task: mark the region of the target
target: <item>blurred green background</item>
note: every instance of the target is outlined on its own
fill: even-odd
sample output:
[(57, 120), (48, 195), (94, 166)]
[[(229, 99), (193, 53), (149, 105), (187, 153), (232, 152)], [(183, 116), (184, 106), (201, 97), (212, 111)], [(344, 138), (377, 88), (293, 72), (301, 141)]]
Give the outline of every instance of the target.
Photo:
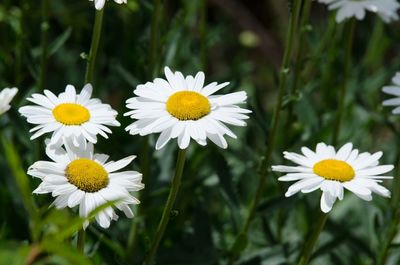
[[(39, 86), (42, 28), (42, 0), (1, 0), (0, 5), (0, 88), (16, 86), (20, 89), (9, 112), (0, 117), (1, 148), (0, 157), (0, 265), (27, 264), (140, 264), (154, 235), (168, 192), (176, 154), (176, 145), (173, 141), (160, 151), (154, 151), (155, 137), (149, 136), (150, 150), (145, 149), (147, 138), (129, 135), (123, 129), (133, 121), (121, 115), (126, 111), (125, 102), (137, 85), (153, 79), (154, 75), (162, 77), (164, 65), (191, 75), (204, 70), (207, 83), (230, 81), (222, 93), (244, 90), (248, 92), (248, 106), (253, 112), (246, 128), (233, 128), (239, 140), (229, 140), (229, 149), (221, 150), (211, 144), (204, 147), (191, 144), (180, 191), (172, 218), (157, 256), (157, 265), (212, 265), (226, 262), (228, 252), (246, 217), (246, 210), (259, 182), (258, 167), (266, 149), (272, 112), (275, 103), (279, 69), (282, 58), (291, 5), (290, 1), (280, 0), (249, 1), (243, 0), (161, 0), (160, 23), (156, 28), (158, 36), (155, 54), (151, 55), (150, 44), (154, 2), (149, 0), (128, 0), (128, 5), (117, 5), (112, 1), (106, 2), (103, 28), (95, 74), (94, 95), (117, 110), (122, 126), (114, 129), (110, 139), (101, 139), (95, 148), (99, 152), (107, 153), (114, 160), (133, 154), (139, 155), (131, 167), (142, 172), (146, 158), (150, 161), (150, 170), (144, 180), (147, 187), (138, 194), (142, 203), (135, 210), (136, 216), (132, 221), (123, 216), (106, 231), (94, 224), (88, 230), (86, 241), (87, 259), (73, 248), (77, 223), (76, 210), (59, 211), (49, 207), (53, 199), (48, 195), (30, 195), (39, 182), (25, 175), (27, 168), (36, 160), (45, 160), (43, 137), (34, 141), (29, 140), (29, 125), (18, 114), (18, 107), (27, 104), (26, 97), (44, 88), (59, 94), (67, 84), (74, 84), (78, 91), (83, 87), (86, 62), (84, 58), (89, 51), (95, 11), (93, 3), (85, 0), (50, 0), (48, 32), (49, 50), (43, 88)], [(333, 13), (328, 13), (326, 6), (314, 2), (312, 6), (310, 20), (300, 27), (302, 42), (296, 41), (280, 125), (278, 141), (272, 164), (284, 163), (281, 153), (285, 150), (297, 152), (303, 145), (314, 149), (316, 142), (330, 142), (337, 106), (337, 92), (342, 82), (346, 24), (335, 24)], [(369, 14), (364, 21), (357, 22), (347, 98), (339, 145), (350, 141), (361, 151), (385, 151), (381, 163), (397, 164), (400, 153), (400, 134), (399, 119), (382, 107), (381, 86), (390, 84), (391, 78), (399, 68), (400, 22), (385, 24), (375, 15)], [(336, 204), (315, 250), (311, 264), (336, 265), (374, 264), (382, 246), (395, 234), (397, 225), (391, 221), (397, 210), (396, 180), (385, 183), (396, 195), (390, 200), (376, 196), (372, 202), (365, 202), (348, 193), (343, 201)], [(283, 198), (288, 185), (277, 181), (278, 174), (270, 173), (262, 201), (250, 229), (249, 244), (237, 264), (248, 265), (282, 265), (296, 263), (305, 238), (316, 221), (320, 192)], [(400, 264), (400, 240), (393, 240), (388, 264)]]

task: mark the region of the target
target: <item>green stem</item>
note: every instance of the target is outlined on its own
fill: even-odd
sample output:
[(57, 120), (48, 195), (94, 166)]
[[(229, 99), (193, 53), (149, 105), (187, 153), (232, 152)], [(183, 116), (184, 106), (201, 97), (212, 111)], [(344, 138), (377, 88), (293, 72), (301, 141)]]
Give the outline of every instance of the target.
[[(141, 222), (140, 218), (145, 218), (144, 214), (142, 214), (144, 209), (146, 209), (146, 205), (147, 197), (145, 197), (145, 193), (141, 192), (139, 199), (141, 200), (141, 207), (139, 207), (137, 213), (137, 217), (132, 220), (127, 242), (127, 255), (126, 257), (128, 261), (132, 260), (136, 246), (138, 233), (138, 227), (142, 221)], [(144, 136), (142, 140), (141, 156), (142, 182), (146, 184), (150, 174), (150, 153), (148, 140), (148, 136)]]
[[(290, 95), (295, 97), (298, 92), (300, 84), (300, 73), (303, 68), (303, 61), (305, 53), (304, 51), (305, 45), (305, 36), (308, 29), (307, 29), (309, 21), (311, 6), (312, 0), (305, 0), (302, 10), (301, 14), (300, 23), (300, 31), (298, 43), (298, 47), (295, 61), (296, 63), (294, 68), (293, 77), (293, 84)], [(288, 108), (287, 121), (286, 119), (285, 131), (289, 132), (291, 127), (293, 123), (294, 109), (294, 103), (293, 101), (289, 104)]]
[(394, 215), (392, 216), (391, 223), (387, 232), (387, 235), (384, 240), (383, 246), (379, 254), (377, 264), (380, 265), (385, 265), (389, 256), (389, 252), (392, 242), (397, 234), (400, 218), (400, 211), (398, 208), (394, 210)]
[[(305, 244), (301, 257), (298, 264), (301, 265), (307, 265), (309, 261), (312, 254), (312, 252), (317, 241), (319, 236), (321, 233), (324, 227), (328, 217), (328, 214), (321, 212), (320, 213), (320, 215), (313, 231)], [(319, 209), (317, 210), (320, 211)]]
[[(316, 47), (315, 47), (308, 64), (306, 65), (302, 75), (306, 81), (307, 80), (313, 78), (317, 74), (317, 70), (320, 70), (321, 63), (326, 63), (327, 58), (332, 58), (331, 52), (337, 50), (331, 48), (333, 39), (332, 36), (336, 35), (337, 27), (336, 18), (335, 14), (330, 14), (329, 21), (325, 32), (321, 40)], [(328, 50), (328, 55), (325, 54)], [(324, 56), (319, 56), (324, 53)]]
[[(24, 75), (23, 66), (23, 58), (25, 54), (25, 47), (26, 39), (28, 39), (26, 25), (26, 21), (29, 5), (25, 0), (20, 0), (20, 12), (19, 14), (16, 34), (15, 55), (15, 60), (14, 64), (15, 68), (14, 73), (15, 73), (14, 80), (14, 84), (16, 87), (20, 87)], [(18, 16), (18, 13), (14, 14)]]
[(42, 0), (42, 13), (41, 34), (41, 49), (40, 70), (40, 75), (38, 84), (38, 88), (42, 90), (43, 90), (45, 86), (46, 74), (47, 70), (48, 48), (48, 44), (49, 22), (49, 0)]
[(185, 162), (186, 149), (179, 149), (175, 170), (175, 174), (173, 178), (169, 195), (156, 233), (155, 239), (154, 239), (149, 252), (144, 262), (145, 265), (149, 265), (153, 264), (154, 258), (162, 238), (166, 229), (166, 227), (170, 218), (172, 209), (179, 190), (182, 175)]
[[(87, 58), (87, 62), (85, 78), (85, 84), (89, 83), (93, 83), (93, 78), (97, 55), (101, 33), (103, 17), (104, 12), (104, 8), (98, 11), (96, 9), (95, 20), (93, 30), (91, 45), (88, 57)], [(82, 228), (78, 233), (77, 247), (83, 254), (84, 250), (85, 232)]]
[[(159, 40), (161, 19), (162, 11), (162, 7), (161, 0), (153, 0), (153, 12), (149, 47), (149, 59), (148, 78), (151, 79), (155, 78), (158, 73), (159, 63), (159, 53), (160, 47)], [(143, 181), (145, 184), (150, 172), (150, 162), (151, 158), (149, 145), (149, 141), (148, 137), (143, 137), (143, 143), (141, 151), (141, 166), (143, 177)], [(127, 256), (128, 260), (131, 260), (136, 246), (138, 232), (138, 228), (140, 221), (136, 217), (132, 222), (127, 242)], [(146, 199), (144, 191), (141, 195), (142, 207), (139, 206), (137, 216), (141, 216), (145, 205), (146, 205)]]
[(151, 27), (150, 50), (149, 68), (150, 78), (154, 78), (157, 74), (159, 65), (158, 66), (159, 52), (159, 41), (161, 17), (162, 12), (161, 14), (162, 9), (161, 4), (161, 0), (153, 0), (153, 7), (154, 7)]
[(352, 53), (354, 38), (354, 34), (356, 21), (353, 17), (349, 23), (347, 35), (345, 36), (345, 40), (347, 40), (345, 55), (345, 61), (343, 73), (343, 82), (340, 88), (338, 98), (338, 110), (334, 126), (332, 137), (332, 142), (333, 146), (337, 145), (339, 137), (342, 118), (344, 114), (345, 108), (345, 98), (347, 90), (348, 84), (348, 77), (350, 69), (351, 63)]
[(85, 230), (81, 229), (78, 231), (77, 248), (81, 253), (84, 253), (85, 235)]
[(200, 35), (200, 61), (203, 72), (207, 72), (207, 21), (207, 4), (206, 0), (201, 0), (200, 7), (200, 23), (199, 27)]
[(91, 45), (89, 54), (87, 58), (87, 65), (85, 77), (85, 84), (89, 83), (93, 83), (93, 79), (96, 61), (99, 44), (100, 39), (101, 37), (102, 25), (104, 10), (104, 8), (100, 10), (96, 10), (95, 19), (93, 30)]
[[(399, 177), (395, 177), (393, 180), (393, 186), (392, 199), (391, 203), (392, 209), (398, 209), (400, 204), (400, 181)], [(396, 156), (397, 166), (394, 170), (394, 174), (395, 176), (399, 176), (400, 174), (400, 133), (396, 131), (394, 131), (396, 135), (397, 141), (397, 145), (396, 143), (397, 149), (397, 158)]]
[[(392, 214), (389, 227), (386, 236), (382, 239), (384, 240), (378, 256), (378, 260), (377, 265), (385, 265), (389, 256), (389, 252), (392, 242), (397, 234), (400, 220), (400, 207), (399, 209), (400, 201), (400, 183), (399, 179), (400, 155), (400, 146), (397, 142), (397, 166), (395, 169), (395, 177), (393, 181), (393, 185), (392, 208)], [(398, 143), (400, 139), (400, 134), (396, 133)]]
[(239, 257), (241, 253), (245, 248), (247, 244), (247, 235), (252, 219), (254, 218), (255, 212), (262, 197), (272, 156), (275, 146), (276, 138), (280, 121), (280, 115), (284, 96), (287, 84), (287, 80), (290, 70), (290, 61), (294, 45), (293, 45), (297, 27), (302, 1), (300, 0), (294, 2), (294, 8), (291, 14), (289, 24), (284, 55), (279, 77), (278, 98), (275, 106), (271, 126), (271, 130), (268, 139), (268, 146), (265, 157), (261, 161), (259, 186), (257, 186), (257, 190), (249, 208), (248, 214), (241, 232), (239, 233), (231, 250), (229, 262), (228, 264), (233, 264)]
[(37, 228), (40, 218), (39, 211), (33, 199), (32, 192), (30, 185), (30, 178), (26, 174), (21, 159), (21, 155), (16, 148), (15, 142), (13, 143), (12, 139), (8, 139), (0, 130), (0, 135), (1, 143), (3, 148), (3, 152), (4, 158), (7, 163), (14, 178), (24, 206), (28, 214), (27, 219), (29, 223), (32, 239), (34, 241), (38, 241), (40, 234), (40, 229)]

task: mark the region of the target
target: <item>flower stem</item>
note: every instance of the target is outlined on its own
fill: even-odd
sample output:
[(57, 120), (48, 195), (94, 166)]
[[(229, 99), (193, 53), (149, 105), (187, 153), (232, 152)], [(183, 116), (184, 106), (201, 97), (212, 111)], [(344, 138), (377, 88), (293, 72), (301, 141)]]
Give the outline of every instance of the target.
[(25, 49), (24, 45), (25, 41), (27, 38), (27, 32), (25, 22), (25, 20), (27, 16), (27, 4), (25, 1), (21, 1), (20, 6), (21, 13), (18, 22), (17, 26), (18, 25), (16, 34), (15, 55), (15, 71), (14, 69), (15, 74), (15, 78), (14, 82), (16, 87), (20, 87), (22, 81), (23, 73), (22, 64), (24, 53), (24, 49)]
[[(85, 79), (85, 84), (93, 82), (93, 78), (96, 60), (101, 33), (103, 16), (104, 12), (104, 8), (100, 10), (96, 10), (95, 16), (95, 20), (93, 30), (90, 50), (87, 60)], [(85, 230), (81, 229), (78, 232), (77, 249), (83, 253), (84, 253), (85, 234)]]
[(201, 0), (200, 7), (200, 19), (199, 23), (200, 41), (200, 64), (203, 70), (203, 72), (207, 72), (207, 0)]
[(17, 145), (13, 142), (11, 138), (6, 137), (2, 130), (0, 130), (0, 137), (2, 148), (3, 160), (8, 163), (11, 172), (15, 180), (15, 183), (21, 198), (24, 207), (28, 215), (27, 219), (29, 223), (29, 229), (30, 227), (32, 241), (38, 241), (40, 234), (40, 229), (38, 229), (38, 225), (40, 222), (40, 215), (39, 210), (36, 205), (32, 196), (32, 191), (30, 185), (30, 178), (26, 175), (24, 167), (23, 168), (22, 158), (17, 149)]
[[(156, 77), (159, 71), (159, 55), (160, 45), (159, 41), (160, 31), (160, 27), (162, 15), (162, 7), (161, 0), (153, 0), (153, 9), (151, 29), (150, 39), (149, 46), (149, 59), (148, 63), (149, 67), (147, 71), (147, 75), (150, 80)], [(149, 141), (148, 137), (143, 137), (141, 152), (141, 166), (143, 177), (144, 184), (148, 178), (150, 173), (151, 151), (149, 147)], [(136, 217), (132, 222), (127, 242), (127, 260), (131, 260), (133, 256), (135, 247), (137, 242), (138, 228), (140, 221)], [(142, 208), (139, 206), (137, 216), (142, 216), (143, 209), (146, 204), (146, 191), (141, 193)]]
[(394, 211), (389, 228), (387, 232), (387, 235), (384, 239), (383, 246), (379, 254), (377, 264), (380, 265), (385, 265), (389, 256), (389, 252), (392, 242), (397, 234), (398, 230), (398, 227), (400, 219), (400, 211), (397, 207)]
[(185, 162), (186, 149), (179, 149), (176, 165), (175, 172), (172, 182), (170, 191), (163, 213), (159, 224), (157, 230), (155, 238), (152, 244), (149, 252), (144, 262), (145, 265), (149, 265), (153, 264), (153, 261), (161, 240), (163, 236), (170, 217), (173, 206), (179, 190), (182, 175)]
[[(328, 214), (321, 212), (320, 213), (320, 214), (314, 230), (312, 232), (310, 236), (305, 244), (305, 246), (302, 252), (302, 254), (298, 264), (301, 265), (307, 265), (309, 261), (312, 254), (313, 249), (318, 239), (318, 238), (324, 227), (328, 217)], [(320, 211), (319, 208), (318, 211)]]
[(153, 9), (154, 7), (153, 14), (151, 28), (150, 44), (149, 71), (150, 78), (154, 78), (157, 74), (159, 66), (158, 64), (159, 50), (159, 39), (160, 31), (159, 33), (161, 18), (161, 14), (162, 9), (161, 4), (161, 0), (154, 0), (153, 3)]
[(85, 77), (85, 84), (89, 83), (93, 83), (93, 78), (97, 55), (102, 28), (102, 24), (104, 11), (104, 8), (100, 10), (96, 10), (95, 19), (93, 30), (91, 45), (88, 57), (87, 58), (87, 65)]
[(48, 50), (48, 43), (49, 21), (49, 0), (43, 0), (42, 3), (42, 13), (41, 34), (41, 49), (40, 70), (40, 75), (38, 85), (39, 89), (44, 89), (46, 77), (47, 68)]
[[(304, 2), (301, 14), (300, 23), (300, 30), (298, 40), (298, 47), (295, 61), (295, 65), (293, 75), (293, 84), (290, 95), (294, 98), (298, 92), (300, 85), (300, 73), (304, 65), (303, 61), (305, 52), (304, 53), (305, 43), (305, 36), (307, 31), (310, 14), (312, 0), (304, 0)], [(293, 123), (294, 109), (294, 103), (293, 101), (289, 104), (287, 112), (287, 117), (285, 127), (285, 131), (289, 132), (291, 127)]]
[(252, 219), (254, 218), (255, 212), (262, 197), (273, 152), (275, 148), (275, 143), (278, 130), (283, 99), (287, 84), (287, 80), (290, 70), (290, 61), (294, 45), (299, 16), (302, 2), (302, 0), (294, 1), (294, 7), (290, 16), (289, 27), (288, 29), (285, 50), (282, 65), (280, 71), (278, 92), (278, 96), (274, 110), (271, 126), (271, 129), (268, 140), (268, 146), (265, 157), (261, 161), (259, 185), (257, 186), (257, 190), (254, 197), (251, 202), (248, 212), (248, 215), (242, 228), (236, 239), (230, 252), (229, 264), (233, 264), (239, 257), (241, 253), (245, 248), (247, 244), (247, 235)]
[(347, 35), (345, 36), (345, 40), (347, 40), (345, 55), (344, 61), (345, 59), (343, 74), (343, 82), (340, 88), (338, 98), (338, 110), (334, 126), (332, 137), (332, 142), (333, 146), (337, 145), (338, 140), (340, 132), (342, 117), (344, 115), (345, 107), (345, 98), (347, 90), (348, 84), (348, 77), (351, 64), (351, 58), (353, 46), (356, 20), (353, 17), (349, 23)]
[(400, 161), (400, 147), (399, 143), (400, 139), (400, 134), (396, 131), (397, 141), (397, 165), (394, 175), (398, 177), (394, 178), (393, 185), (392, 208), (391, 212), (392, 212), (390, 223), (387, 232), (386, 236), (383, 237), (383, 242), (381, 245), (382, 247), (379, 252), (378, 259), (376, 264), (381, 265), (385, 265), (389, 256), (389, 252), (392, 242), (396, 236), (398, 232), (398, 228), (400, 221), (400, 207), (399, 209), (400, 201), (400, 183), (399, 178), (400, 169), (399, 171)]
[(84, 253), (85, 234), (85, 230), (84, 229), (80, 229), (78, 232), (77, 247), (77, 248), (80, 252)]

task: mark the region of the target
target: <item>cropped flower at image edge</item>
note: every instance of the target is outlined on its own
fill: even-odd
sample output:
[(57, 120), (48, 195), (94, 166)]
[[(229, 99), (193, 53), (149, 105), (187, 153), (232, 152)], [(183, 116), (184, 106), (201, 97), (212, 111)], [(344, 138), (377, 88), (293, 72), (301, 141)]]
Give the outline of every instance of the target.
[(393, 85), (389, 86), (384, 86), (382, 89), (383, 92), (387, 94), (395, 96), (395, 98), (390, 99), (383, 101), (383, 106), (395, 106), (395, 107), (392, 111), (393, 114), (400, 114), (400, 72), (398, 72), (392, 79)]
[(302, 154), (303, 155), (289, 152), (284, 152), (284, 157), (300, 166), (285, 166), (281, 165), (272, 167), (272, 171), (285, 172), (287, 174), (279, 178), (280, 181), (298, 181), (291, 185), (285, 195), (287, 197), (291, 196), (301, 191), (303, 193), (309, 193), (318, 189), (322, 189), (322, 194), (320, 202), (321, 210), (326, 213), (331, 210), (336, 199), (343, 200), (344, 188), (352, 192), (361, 199), (368, 201), (372, 200), (372, 192), (384, 197), (390, 197), (390, 191), (379, 184), (384, 179), (392, 179), (392, 176), (379, 176), (390, 171), (395, 167), (392, 165), (379, 165), (378, 160), (382, 157), (382, 152), (378, 152), (371, 154), (367, 152), (361, 153), (349, 143), (342, 147), (336, 152), (334, 147), (323, 143), (319, 143), (316, 148), (315, 152), (306, 147), (301, 148)]
[(363, 20), (365, 17), (367, 11), (373, 12), (378, 14), (384, 22), (388, 23), (394, 20), (398, 20), (399, 19), (397, 11), (400, 7), (400, 4), (395, 0), (317, 0), (320, 2), (328, 5), (329, 10), (337, 10), (336, 18), (336, 22), (340, 23), (347, 19), (354, 17), (359, 20)]
[[(98, 11), (99, 10), (103, 9), (105, 4), (106, 0), (88, 0), (90, 1), (94, 1), (95, 3), (95, 7)], [(127, 4), (127, 0), (115, 0), (113, 1), (117, 3), (118, 4)]]
[(11, 106), (10, 105), (11, 100), (13, 99), (16, 94), (17, 94), (18, 90), (17, 88), (4, 88), (0, 93), (0, 115), (3, 114), (9, 110)]

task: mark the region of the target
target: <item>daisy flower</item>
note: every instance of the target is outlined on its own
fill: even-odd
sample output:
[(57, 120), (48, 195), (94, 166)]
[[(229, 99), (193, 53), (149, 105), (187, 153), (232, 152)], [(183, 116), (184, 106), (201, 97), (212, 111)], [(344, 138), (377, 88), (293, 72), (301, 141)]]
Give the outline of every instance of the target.
[(247, 98), (247, 94), (243, 91), (221, 95), (213, 95), (218, 91), (228, 85), (228, 82), (220, 84), (214, 82), (203, 87), (205, 77), (203, 72), (198, 72), (195, 77), (188, 75), (185, 78), (181, 72), (177, 72), (173, 73), (168, 67), (165, 67), (165, 75), (167, 80), (161, 78), (157, 78), (152, 82), (147, 82), (146, 84), (138, 85), (134, 92), (136, 96), (127, 100), (127, 108), (132, 109), (124, 115), (137, 120), (125, 129), (132, 135), (138, 134), (142, 136), (154, 133), (161, 133), (156, 144), (156, 149), (160, 149), (166, 145), (171, 139), (177, 138), (178, 144), (181, 149), (186, 149), (189, 145), (191, 138), (204, 147), (207, 143), (207, 138), (222, 148), (227, 148), (227, 143), (224, 134), (236, 139), (236, 135), (223, 123), (239, 126), (246, 126), (244, 120), (249, 118), (246, 114), (251, 113), (251, 111), (241, 108), (236, 105), (244, 103)]
[[(95, 3), (95, 7), (97, 10), (101, 10), (104, 7), (106, 0), (88, 0), (90, 1), (94, 1)], [(119, 4), (127, 4), (127, 0), (115, 0), (113, 1)]]
[(392, 79), (393, 85), (391, 86), (384, 86), (382, 89), (383, 92), (392, 95), (396, 97), (394, 98), (383, 101), (383, 105), (386, 106), (396, 106), (392, 111), (393, 114), (400, 114), (400, 72), (398, 72)]
[(100, 99), (90, 98), (92, 93), (92, 86), (88, 84), (83, 87), (83, 89), (78, 95), (73, 85), (67, 85), (65, 92), (59, 94), (58, 97), (48, 90), (44, 90), (44, 94), (34, 94), (27, 100), (38, 105), (32, 105), (21, 107), (19, 110), (22, 116), (26, 117), (28, 122), (37, 125), (29, 131), (34, 133), (30, 139), (34, 139), (46, 133), (53, 132), (51, 139), (51, 143), (56, 143), (60, 141), (63, 136), (72, 137), (75, 141), (79, 138), (84, 138), (93, 143), (97, 143), (97, 133), (108, 139), (107, 133), (111, 133), (111, 130), (104, 125), (117, 126), (121, 124), (116, 120), (117, 112), (110, 107), (110, 105), (101, 103)]
[(381, 18), (381, 19), (387, 23), (391, 22), (393, 20), (398, 20), (397, 10), (400, 6), (400, 4), (395, 0), (317, 0), (321, 3), (327, 4), (330, 10), (337, 10), (336, 20), (338, 24), (348, 18), (354, 17), (359, 20), (363, 20), (367, 11), (377, 13)]
[(0, 115), (3, 114), (9, 110), (11, 106), (9, 105), (11, 101), (14, 97), (17, 94), (18, 90), (17, 88), (4, 88), (0, 93)]
[[(41, 179), (41, 183), (33, 193), (38, 194), (43, 194), (50, 193), (56, 198), (53, 204), (58, 210), (67, 207), (72, 208), (79, 205), (79, 215), (82, 217), (87, 217), (91, 211), (108, 202), (119, 200), (115, 205), (118, 209), (123, 211), (127, 217), (132, 218), (133, 214), (129, 204), (139, 204), (139, 200), (132, 196), (129, 192), (142, 190), (145, 186), (141, 183), (142, 175), (135, 171), (128, 171), (116, 172), (125, 167), (133, 161), (136, 156), (130, 156), (115, 162), (111, 161), (107, 162), (109, 156), (104, 154), (98, 154), (94, 153), (92, 143), (77, 145), (73, 144), (70, 138), (63, 138), (65, 149), (60, 145), (47, 145), (46, 150), (46, 154), (53, 161), (39, 161), (33, 164), (28, 170), (28, 174), (34, 177)], [(111, 220), (117, 220), (118, 216), (111, 206), (97, 214), (95, 218), (98, 224), (104, 228), (108, 228)], [(85, 229), (88, 224), (87, 222), (84, 225)]]
[(317, 144), (315, 152), (305, 147), (301, 148), (302, 155), (296, 153), (284, 152), (284, 157), (300, 166), (285, 166), (281, 165), (272, 167), (272, 171), (285, 172), (287, 174), (279, 178), (280, 181), (297, 181), (291, 185), (285, 195), (287, 197), (291, 196), (299, 192), (308, 193), (320, 189), (322, 192), (320, 203), (321, 210), (326, 213), (330, 211), (336, 199), (343, 200), (344, 188), (352, 192), (361, 199), (368, 201), (372, 200), (372, 192), (384, 197), (390, 197), (390, 191), (378, 184), (384, 179), (392, 179), (392, 176), (379, 176), (393, 170), (393, 165), (379, 165), (378, 161), (382, 155), (382, 151), (371, 154), (367, 152), (361, 153), (356, 149), (353, 149), (352, 143), (347, 143), (336, 152), (334, 147), (323, 143)]

